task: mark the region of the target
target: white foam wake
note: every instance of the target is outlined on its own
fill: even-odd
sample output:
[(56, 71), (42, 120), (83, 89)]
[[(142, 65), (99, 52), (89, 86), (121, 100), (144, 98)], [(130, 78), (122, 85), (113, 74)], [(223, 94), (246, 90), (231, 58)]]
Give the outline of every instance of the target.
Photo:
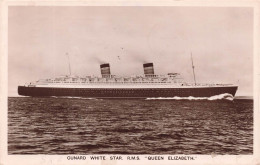
[(233, 101), (234, 97), (230, 94), (226, 93), (222, 94), (209, 97), (195, 97), (191, 96), (187, 97), (177, 97), (179, 96), (171, 97), (158, 97), (148, 98), (145, 100), (211, 100), (209, 101), (216, 100), (226, 100)]

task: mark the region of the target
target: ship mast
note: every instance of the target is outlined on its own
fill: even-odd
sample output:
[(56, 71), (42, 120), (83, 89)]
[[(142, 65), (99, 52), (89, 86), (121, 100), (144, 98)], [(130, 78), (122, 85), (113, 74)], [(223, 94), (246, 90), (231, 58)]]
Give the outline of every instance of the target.
[(69, 66), (69, 75), (71, 75), (71, 70), (70, 61), (69, 54), (67, 52), (66, 54), (68, 58)]
[(191, 59), (193, 72), (193, 76), (195, 84), (196, 86), (196, 81), (194, 68), (195, 68), (193, 64), (192, 51), (191, 54)]

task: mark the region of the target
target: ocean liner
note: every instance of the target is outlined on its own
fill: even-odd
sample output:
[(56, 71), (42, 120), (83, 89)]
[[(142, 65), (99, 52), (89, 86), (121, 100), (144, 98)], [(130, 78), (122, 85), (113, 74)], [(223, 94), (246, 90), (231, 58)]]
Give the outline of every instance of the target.
[(230, 84), (206, 84), (196, 83), (193, 64), (192, 64), (195, 83), (190, 83), (184, 82), (179, 73), (169, 73), (165, 75), (158, 75), (154, 74), (154, 70), (153, 63), (143, 63), (144, 75), (124, 77), (112, 75), (110, 71), (110, 67), (109, 63), (100, 64), (101, 76), (88, 76), (82, 77), (67, 75), (69, 76), (63, 76), (51, 79), (42, 79), (22, 86), (18, 86), (18, 95), (39, 97), (60, 96), (82, 97), (95, 98), (133, 98), (176, 97), (187, 97), (191, 96), (196, 97), (209, 97), (222, 94), (228, 94), (235, 96), (238, 86)]

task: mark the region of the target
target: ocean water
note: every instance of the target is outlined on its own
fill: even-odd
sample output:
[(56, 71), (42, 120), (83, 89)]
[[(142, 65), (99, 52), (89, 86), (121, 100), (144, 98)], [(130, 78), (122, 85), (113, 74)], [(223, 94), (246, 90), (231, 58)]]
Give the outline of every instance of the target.
[(208, 154), (230, 154), (234, 155), (241, 154), (253, 154), (253, 99), (235, 99), (232, 101), (224, 99), (201, 99), (190, 99), (192, 98), (180, 99), (176, 98), (172, 99), (157, 99), (153, 98), (149, 99), (95, 99), (73, 98), (56, 98), (8, 97), (8, 154)]

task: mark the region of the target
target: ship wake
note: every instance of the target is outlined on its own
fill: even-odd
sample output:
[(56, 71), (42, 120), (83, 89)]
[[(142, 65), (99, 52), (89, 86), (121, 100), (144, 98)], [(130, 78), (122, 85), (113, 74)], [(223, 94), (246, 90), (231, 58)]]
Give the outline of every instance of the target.
[(234, 99), (234, 98), (231, 94), (225, 93), (223, 94), (217, 95), (209, 97), (195, 97), (191, 96), (187, 97), (177, 97), (179, 96), (171, 97), (160, 97), (146, 98), (146, 100), (211, 100), (209, 101), (218, 100), (226, 100), (233, 101)]

